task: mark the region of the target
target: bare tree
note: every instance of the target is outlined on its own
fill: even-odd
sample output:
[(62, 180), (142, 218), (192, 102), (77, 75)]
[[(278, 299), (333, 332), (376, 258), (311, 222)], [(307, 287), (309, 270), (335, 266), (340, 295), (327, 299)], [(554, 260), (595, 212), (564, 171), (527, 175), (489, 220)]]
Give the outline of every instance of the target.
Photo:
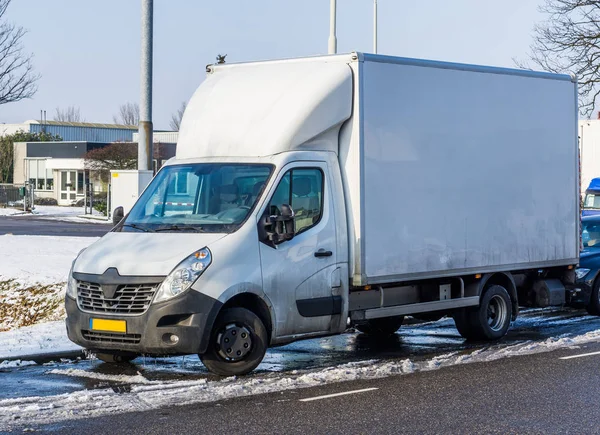
[(11, 23), (5, 21), (4, 15), (11, 1), (12, 0), (0, 0), (0, 104), (19, 101), (23, 99), (30, 98), (36, 93), (37, 89), (36, 83), (40, 76), (33, 72), (32, 55), (27, 55), (23, 51), (22, 39), (26, 32), (23, 28)]
[(137, 144), (128, 142), (116, 142), (104, 147), (91, 150), (84, 155), (84, 167), (90, 170), (97, 171), (102, 181), (107, 182), (110, 174), (110, 170), (137, 169)]
[(140, 114), (139, 105), (135, 103), (128, 102), (119, 106), (119, 113), (113, 117), (114, 124), (119, 124), (126, 125), (135, 126), (139, 125)]
[[(546, 0), (544, 5), (540, 7), (540, 11), (548, 15), (548, 19), (534, 28), (534, 41), (530, 48), (530, 54), (531, 60), (535, 66), (547, 71), (561, 73), (575, 73), (578, 79), (581, 114), (588, 116), (593, 112), (596, 100), (600, 93), (600, 0)], [(530, 67), (527, 63), (516, 61), (517, 65), (525, 68)]]
[(65, 109), (61, 109), (57, 107), (55, 113), (54, 118), (53, 116), (54, 121), (69, 122), (85, 122), (85, 119), (81, 118), (80, 107), (70, 106)]
[(173, 113), (169, 124), (171, 129), (175, 131), (179, 131), (180, 126), (181, 122), (186, 106), (186, 102), (182, 102), (178, 110), (174, 113)]

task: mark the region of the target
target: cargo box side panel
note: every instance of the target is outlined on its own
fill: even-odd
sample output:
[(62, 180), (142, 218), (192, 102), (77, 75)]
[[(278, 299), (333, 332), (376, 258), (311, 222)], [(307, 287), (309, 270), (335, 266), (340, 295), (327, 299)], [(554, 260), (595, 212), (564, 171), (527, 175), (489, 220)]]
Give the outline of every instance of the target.
[(506, 74), (364, 61), (362, 83), (364, 119), (364, 223), (364, 271), (370, 284), (414, 277), (451, 275), (466, 271), (508, 270), (520, 267), (567, 264), (578, 258), (577, 153), (575, 84), (568, 80)]
[(354, 62), (349, 64), (353, 72), (353, 110), (351, 119), (342, 126), (339, 137), (339, 152), (338, 156), (343, 180), (345, 204), (348, 228), (349, 269), (353, 285), (362, 285), (365, 277), (362, 273), (365, 267), (361, 264), (362, 254), (364, 250), (363, 239), (361, 235), (361, 228), (363, 224), (361, 217), (364, 212), (361, 206), (362, 188), (361, 182), (362, 160), (363, 162), (361, 144), (363, 143), (362, 136), (363, 132), (361, 120), (362, 116), (361, 99), (363, 93), (361, 88), (362, 84), (360, 78), (363, 62)]

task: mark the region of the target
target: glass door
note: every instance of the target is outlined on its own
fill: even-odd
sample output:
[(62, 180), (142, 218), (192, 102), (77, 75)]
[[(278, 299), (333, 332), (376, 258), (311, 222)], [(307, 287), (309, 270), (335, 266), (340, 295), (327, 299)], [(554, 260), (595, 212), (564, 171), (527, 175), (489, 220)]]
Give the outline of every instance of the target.
[(60, 194), (59, 205), (70, 205), (76, 201), (77, 187), (77, 171), (60, 171)]

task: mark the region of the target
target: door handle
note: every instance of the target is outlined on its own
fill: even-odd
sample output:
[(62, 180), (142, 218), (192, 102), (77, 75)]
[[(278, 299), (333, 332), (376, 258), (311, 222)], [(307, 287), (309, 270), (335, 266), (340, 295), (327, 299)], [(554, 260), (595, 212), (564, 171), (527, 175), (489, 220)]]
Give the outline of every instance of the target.
[(314, 256), (318, 258), (325, 257), (329, 257), (333, 255), (332, 251), (327, 251), (323, 249), (319, 249), (318, 251), (314, 253)]

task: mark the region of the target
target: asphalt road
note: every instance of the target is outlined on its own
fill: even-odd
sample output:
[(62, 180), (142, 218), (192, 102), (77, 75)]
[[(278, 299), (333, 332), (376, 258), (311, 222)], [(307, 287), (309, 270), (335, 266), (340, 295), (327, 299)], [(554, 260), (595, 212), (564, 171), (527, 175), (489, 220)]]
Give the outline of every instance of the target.
[(93, 223), (85, 223), (61, 221), (37, 218), (23, 217), (0, 217), (0, 235), (6, 234), (21, 235), (67, 236), (94, 237), (100, 237), (107, 233), (112, 227), (112, 225)]
[[(92, 433), (97, 434), (250, 433), (323, 434), (390, 433), (600, 433), (600, 409), (599, 405), (600, 377), (597, 372), (600, 361), (600, 342), (576, 348), (509, 358), (490, 362), (459, 365), (438, 370), (366, 381), (352, 381), (266, 395), (241, 398), (207, 404), (190, 405), (157, 410), (60, 423), (36, 428), (40, 432), (59, 433)], [(596, 351), (598, 354), (564, 360), (560, 357), (583, 354)], [(367, 389), (373, 390), (320, 399), (324, 395), (345, 393)]]

